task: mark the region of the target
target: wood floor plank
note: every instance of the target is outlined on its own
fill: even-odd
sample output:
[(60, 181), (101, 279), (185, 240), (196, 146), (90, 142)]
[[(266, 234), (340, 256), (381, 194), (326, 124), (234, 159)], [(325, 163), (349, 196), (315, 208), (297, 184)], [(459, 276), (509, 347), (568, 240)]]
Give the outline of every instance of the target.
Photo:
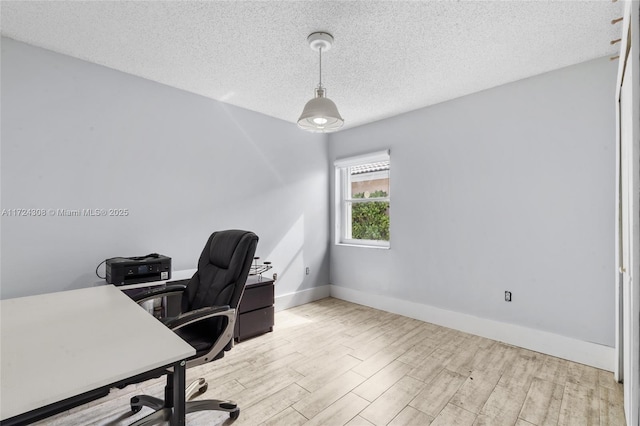
[(276, 342), (276, 346), (262, 352), (262, 356), (258, 359), (252, 357), (250, 353), (247, 354), (247, 359), (249, 359), (252, 365), (257, 366), (278, 363), (282, 362), (282, 359), (290, 355), (296, 355), (297, 347), (295, 343), (291, 342), (284, 344), (280, 344)]
[(394, 361), (353, 390), (354, 393), (369, 401), (373, 401), (376, 399), (408, 373), (413, 367), (398, 361)]
[(385, 348), (388, 348), (390, 344), (405, 340), (404, 336), (409, 333), (416, 334), (419, 330), (417, 325), (413, 322), (406, 323), (402, 323), (395, 326), (390, 330), (374, 339), (368, 341), (366, 345), (362, 345), (355, 349), (352, 355), (361, 360), (365, 360), (372, 356), (376, 353)]
[[(207, 391), (203, 394), (196, 395), (198, 399), (219, 399), (223, 397), (227, 399), (233, 398), (241, 392), (245, 391), (247, 389), (235, 380), (231, 380), (223, 383), (219, 382), (211, 381), (207, 379), (207, 383), (215, 383), (215, 386), (209, 386)], [(164, 391), (164, 384), (162, 387)]]
[(360, 335), (364, 331), (374, 328), (379, 325), (380, 318), (378, 317), (377, 313), (363, 307), (364, 310), (358, 314), (354, 314), (354, 316), (348, 319), (340, 321), (340, 325), (344, 327), (343, 333), (349, 337), (354, 337)]
[(204, 365), (189, 369), (186, 382), (188, 383), (200, 377), (204, 378), (209, 381), (218, 382), (225, 382), (230, 380), (234, 380), (252, 367), (251, 363), (247, 361), (236, 363), (219, 366), (221, 368), (204, 368)]
[(366, 377), (370, 377), (396, 359), (401, 356), (411, 348), (419, 344), (428, 337), (431, 333), (427, 328), (418, 326), (403, 335), (398, 335), (392, 345), (388, 345), (365, 360), (353, 370)]
[(393, 347), (381, 350), (364, 361), (363, 361), (357, 366), (353, 368), (353, 371), (365, 377), (370, 377), (375, 374), (395, 360), (404, 353), (407, 349), (401, 346), (391, 346)]
[(428, 383), (440, 374), (440, 373), (446, 366), (452, 357), (452, 353), (438, 348), (428, 356), (423, 359), (408, 375), (424, 382)]
[(391, 387), (365, 409), (360, 415), (372, 423), (377, 426), (387, 425), (425, 386), (424, 382), (408, 376), (405, 376)]
[(527, 393), (535, 375), (539, 371), (543, 364), (541, 356), (533, 352), (521, 349), (511, 362), (506, 365), (503, 373), (499, 381), (500, 385), (512, 390)]
[(445, 341), (438, 347), (441, 349), (453, 353), (457, 353), (460, 349), (465, 347), (467, 344), (468, 334), (464, 333), (453, 330), (449, 335)]
[(567, 375), (567, 383), (571, 383), (597, 390), (599, 379), (599, 370), (593, 367), (575, 363), (569, 363)]
[(241, 410), (241, 415), (234, 423), (235, 426), (254, 426), (260, 423), (266, 418), (271, 418), (302, 399), (309, 394), (305, 389), (294, 383), (286, 387), (253, 405)]
[(500, 378), (500, 373), (496, 371), (473, 371), (449, 402), (466, 410), (475, 413), (479, 413), (493, 391)]
[(569, 361), (554, 357), (549, 356), (545, 356), (542, 368), (536, 373), (536, 377), (540, 379), (562, 385), (566, 384), (567, 378)]
[(405, 426), (412, 425), (429, 426), (433, 420), (433, 418), (427, 414), (410, 406), (406, 406), (387, 426)]
[(526, 392), (517, 389), (513, 389), (503, 386), (498, 383), (480, 412), (473, 425), (511, 425), (516, 422), (526, 396)]
[(430, 338), (424, 338), (421, 342), (410, 348), (407, 351), (397, 358), (397, 360), (409, 365), (416, 367), (423, 361), (425, 357), (429, 356), (438, 347), (438, 343)]
[(473, 371), (473, 365), (474, 359), (480, 347), (472, 343), (470, 343), (460, 348), (454, 352), (452, 357), (447, 364), (447, 369), (458, 373), (467, 376)]
[(452, 404), (448, 404), (433, 421), (429, 426), (469, 426), (473, 425), (476, 415)]
[[(330, 327), (331, 322), (321, 327), (316, 326), (311, 329), (302, 331), (301, 335), (293, 337), (292, 342), (296, 351), (310, 357), (322, 352), (329, 353), (334, 352), (337, 350), (343, 351), (342, 345), (341, 341), (345, 340), (344, 331), (341, 327)], [(351, 353), (354, 350), (349, 348)]]
[(519, 416), (522, 419), (539, 426), (548, 426), (557, 425), (564, 391), (564, 386), (551, 382), (542, 380), (538, 378), (534, 378), (526, 398)]
[(533, 424), (526, 421), (522, 419), (518, 419), (514, 426), (537, 426)]
[(481, 336), (473, 335), (469, 335), (467, 344), (468, 343), (470, 345), (474, 345), (479, 347), (480, 348), (488, 348), (497, 342), (495, 342), (495, 341)]
[(239, 383), (246, 385), (246, 384), (260, 379), (269, 374), (273, 371), (290, 365), (294, 362), (299, 361), (305, 358), (304, 355), (297, 352), (292, 352), (272, 361), (268, 363), (251, 364), (250, 366), (242, 370), (235, 370), (236, 374), (234, 375)]
[(596, 389), (572, 383), (566, 383), (564, 394), (561, 406), (558, 426), (595, 426), (600, 424), (600, 420), (599, 397)]
[(351, 371), (347, 372), (322, 386), (293, 405), (292, 407), (309, 419), (312, 418), (363, 382), (365, 378)]
[(444, 369), (441, 373), (422, 390), (409, 404), (411, 406), (435, 418), (447, 404), (451, 398), (458, 390), (465, 381), (467, 377)]
[(355, 416), (352, 420), (348, 422), (345, 426), (374, 426), (374, 425), (365, 419), (360, 416)]
[(456, 330), (447, 327), (441, 326), (437, 326), (434, 330), (433, 334), (432, 339), (436, 340), (440, 345), (444, 344), (451, 339), (455, 338), (460, 332)]
[(300, 374), (288, 368), (280, 368), (275, 370), (255, 381), (247, 381), (246, 389), (233, 396), (241, 407), (248, 407), (290, 385), (302, 377)]
[(372, 327), (367, 329), (359, 334), (355, 336), (350, 337), (340, 342), (342, 344), (355, 350), (359, 350), (367, 346), (371, 342), (382, 337), (386, 334), (386, 331), (382, 329), (382, 325), (381, 324), (376, 327)]
[(303, 375), (306, 376), (310, 375), (317, 371), (319, 366), (323, 366), (327, 364), (335, 363), (340, 358), (351, 353), (354, 350), (341, 345), (337, 345), (328, 350), (321, 350), (312, 355), (290, 364), (290, 368), (291, 368)]
[(290, 309), (278, 312), (278, 326), (275, 330), (276, 334), (284, 330), (288, 330), (292, 328), (298, 327), (302, 327), (312, 322), (310, 318), (295, 314), (295, 307)]
[(301, 426), (307, 423), (309, 421), (305, 417), (294, 409), (290, 407), (288, 408), (260, 424), (260, 426)]
[(615, 390), (619, 388), (622, 385), (616, 381), (612, 372), (602, 370), (598, 370), (598, 379), (599, 385)]
[[(313, 392), (324, 386), (328, 383), (334, 381), (336, 378), (341, 377), (347, 372), (353, 368), (359, 365), (361, 361), (350, 355), (344, 355), (333, 362), (327, 363), (320, 368), (316, 367), (316, 370), (312, 373), (297, 381), (298, 384), (310, 392)], [(358, 374), (361, 379), (363, 377)]]
[(600, 409), (600, 426), (608, 426), (625, 425), (625, 416), (623, 406), (623, 397), (622, 386), (616, 383), (618, 386), (615, 390), (604, 386), (600, 386), (599, 391), (599, 395), (600, 401), (599, 405)]
[(307, 426), (326, 426), (330, 425), (335, 426), (341, 426), (346, 424), (356, 416), (367, 406), (368, 402), (365, 400), (352, 393), (348, 393), (333, 404), (325, 409), (304, 425)]
[(398, 345), (403, 347), (407, 349), (419, 344), (424, 340), (432, 337), (434, 333), (431, 324), (421, 322), (421, 324), (415, 329), (402, 336), (399, 336), (399, 340)]
[(285, 350), (287, 353), (295, 351), (295, 347), (292, 346), (292, 341), (284, 338), (283, 336), (274, 333), (265, 334), (266, 339), (251, 339), (243, 342), (243, 345), (234, 347), (234, 357), (223, 358), (224, 362), (229, 363), (234, 363), (248, 360), (251, 362), (261, 361), (251, 358), (251, 354), (258, 351), (268, 357), (270, 356), (270, 351), (277, 351), (281, 353)]
[(497, 343), (485, 349), (481, 348), (476, 354), (473, 364), (473, 370), (484, 371), (496, 371), (502, 373), (517, 355), (518, 349), (500, 342), (495, 342)]

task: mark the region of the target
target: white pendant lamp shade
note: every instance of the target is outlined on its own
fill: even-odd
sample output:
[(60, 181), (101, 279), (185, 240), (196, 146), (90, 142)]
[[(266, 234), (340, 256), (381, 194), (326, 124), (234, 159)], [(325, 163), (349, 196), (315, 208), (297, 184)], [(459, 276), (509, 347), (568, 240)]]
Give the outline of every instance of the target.
[(298, 126), (305, 130), (313, 132), (329, 132), (337, 130), (344, 124), (344, 120), (339, 113), (335, 103), (326, 97), (326, 91), (322, 85), (322, 50), (326, 51), (330, 49), (333, 42), (333, 38), (330, 34), (323, 32), (317, 32), (309, 35), (307, 39), (312, 50), (318, 51), (320, 60), (319, 73), (319, 82), (318, 86), (315, 90), (315, 97), (307, 102), (298, 121)]
[(344, 120), (340, 115), (334, 102), (325, 96), (325, 89), (315, 89), (316, 96), (307, 102), (301, 115), (297, 122), (300, 128), (313, 132), (328, 132), (339, 129), (344, 124)]

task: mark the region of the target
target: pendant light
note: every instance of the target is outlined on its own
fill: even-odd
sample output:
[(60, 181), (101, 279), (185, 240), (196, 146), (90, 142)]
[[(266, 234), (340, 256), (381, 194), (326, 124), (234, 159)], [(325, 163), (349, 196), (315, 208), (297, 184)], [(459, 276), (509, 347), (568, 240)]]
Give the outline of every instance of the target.
[(344, 124), (344, 120), (340, 115), (334, 102), (326, 97), (326, 90), (322, 85), (322, 52), (330, 49), (333, 42), (333, 36), (325, 32), (315, 32), (309, 35), (307, 39), (312, 50), (319, 51), (319, 84), (315, 91), (315, 97), (307, 102), (298, 121), (298, 126), (303, 129), (313, 132), (329, 132), (337, 130)]

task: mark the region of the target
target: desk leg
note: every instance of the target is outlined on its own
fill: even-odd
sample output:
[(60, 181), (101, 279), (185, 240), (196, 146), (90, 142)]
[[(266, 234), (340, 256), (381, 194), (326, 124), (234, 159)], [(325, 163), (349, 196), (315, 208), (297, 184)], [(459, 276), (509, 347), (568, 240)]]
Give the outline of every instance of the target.
[(171, 417), (171, 426), (183, 426), (186, 424), (185, 419), (185, 397), (186, 377), (185, 366), (187, 361), (182, 361), (175, 364), (173, 375), (173, 414)]

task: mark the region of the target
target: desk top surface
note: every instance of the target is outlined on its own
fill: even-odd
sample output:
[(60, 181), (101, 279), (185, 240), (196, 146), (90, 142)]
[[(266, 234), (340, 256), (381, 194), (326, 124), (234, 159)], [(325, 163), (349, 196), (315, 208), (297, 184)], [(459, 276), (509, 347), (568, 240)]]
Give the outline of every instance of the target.
[(112, 285), (75, 290), (0, 301), (0, 375), (0, 419), (6, 419), (116, 382), (192, 356), (196, 351), (188, 344)]

